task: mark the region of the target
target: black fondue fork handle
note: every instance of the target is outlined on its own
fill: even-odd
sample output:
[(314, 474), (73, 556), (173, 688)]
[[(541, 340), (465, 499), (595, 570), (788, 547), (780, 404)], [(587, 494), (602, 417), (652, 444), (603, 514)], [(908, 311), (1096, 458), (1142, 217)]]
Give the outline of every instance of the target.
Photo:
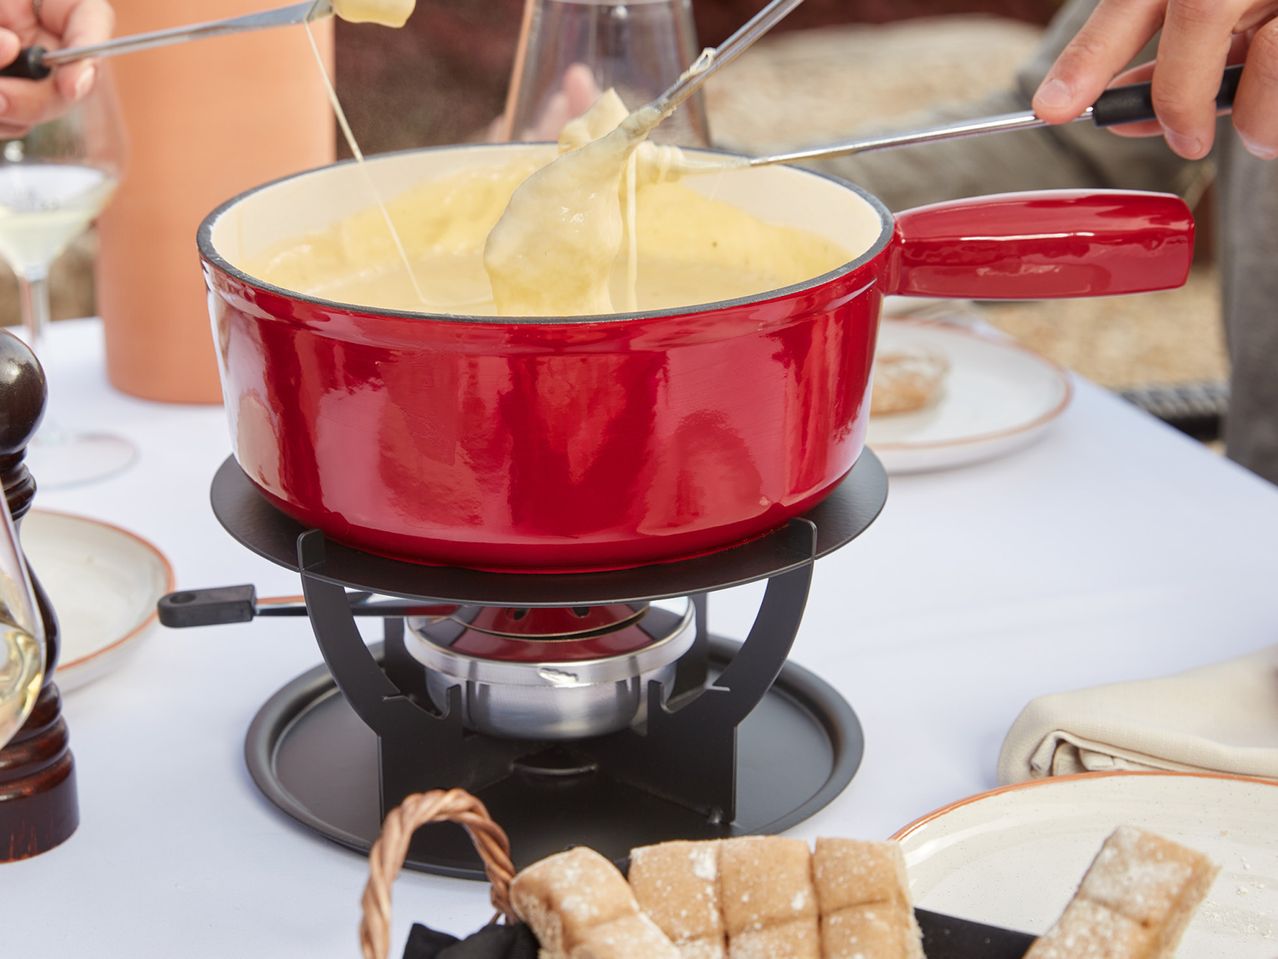
[(0, 70), (0, 77), (9, 77), (36, 80), (42, 80), (51, 74), (52, 68), (43, 61), (47, 50), (44, 46), (35, 45), (21, 50), (15, 60)]
[[(156, 606), (160, 623), (172, 629), (248, 622), (257, 617), (306, 616), (308, 611), (300, 596), (257, 601), (255, 586), (249, 585), (235, 586), (173, 592), (161, 597)], [(446, 616), (456, 611), (456, 605), (432, 604), (402, 600), (372, 600), (373, 594), (366, 592), (349, 593), (352, 614), (359, 616), (389, 617), (412, 616)]]
[[(1147, 82), (1112, 88), (1103, 93), (1091, 108), (1091, 118), (1097, 126), (1106, 127), (1157, 119), (1152, 98), (1152, 84)], [(1243, 70), (1241, 64), (1226, 68), (1216, 99), (1217, 111), (1227, 111), (1232, 109)]]

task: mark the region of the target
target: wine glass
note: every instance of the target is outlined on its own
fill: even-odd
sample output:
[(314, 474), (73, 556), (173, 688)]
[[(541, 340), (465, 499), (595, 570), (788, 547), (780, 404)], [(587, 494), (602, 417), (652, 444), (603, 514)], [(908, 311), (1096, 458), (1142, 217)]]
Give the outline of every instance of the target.
[[(589, 107), (599, 92), (613, 86), (627, 107), (634, 110), (661, 94), (691, 65), (699, 52), (690, 0), (527, 0), (504, 117), (504, 140), (554, 139), (562, 125)], [(708, 123), (700, 93), (653, 132), (652, 140), (704, 147), (709, 143)]]
[[(52, 263), (78, 235), (84, 232), (110, 199), (122, 171), (125, 140), (110, 74), (99, 64), (97, 81), (89, 94), (62, 115), (31, 129), (25, 137), (0, 140), (0, 256), (12, 267), (18, 279), (22, 315), (28, 343), (49, 369), (45, 335), (50, 317), (49, 274)], [(63, 428), (47, 420), (27, 452), (43, 487), (57, 488), (93, 481), (121, 471), (135, 460), (138, 451), (127, 439), (112, 434)]]
[(33, 708), (42, 685), (46, 652), (43, 622), (37, 610), (29, 577), (11, 517), (3, 496), (0, 496), (0, 747), (4, 746), (22, 726)]

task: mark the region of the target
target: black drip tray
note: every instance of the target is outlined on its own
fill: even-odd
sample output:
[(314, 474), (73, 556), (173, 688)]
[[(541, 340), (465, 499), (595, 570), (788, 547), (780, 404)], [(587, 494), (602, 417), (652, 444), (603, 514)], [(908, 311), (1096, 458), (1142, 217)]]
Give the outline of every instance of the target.
[[(589, 845), (620, 863), (632, 847), (674, 839), (699, 839), (781, 832), (822, 809), (843, 791), (861, 763), (864, 744), (860, 723), (850, 706), (833, 688), (804, 668), (787, 662), (773, 687), (738, 729), (737, 818), (733, 823), (712, 823), (702, 815), (628, 785), (600, 771), (574, 775), (516, 773), (477, 793), (498, 823), (508, 832), (517, 868), (573, 845)], [(340, 695), (326, 667), (319, 665), (280, 689), (260, 710), (249, 730), (245, 749), (250, 773), (266, 797), (287, 815), (338, 844), (365, 854), (380, 831), (378, 741)], [(406, 867), (444, 875), (483, 879), (481, 865), (462, 829), (441, 824), (418, 830)], [(711, 670), (723, 669), (740, 647), (734, 642), (711, 638)]]

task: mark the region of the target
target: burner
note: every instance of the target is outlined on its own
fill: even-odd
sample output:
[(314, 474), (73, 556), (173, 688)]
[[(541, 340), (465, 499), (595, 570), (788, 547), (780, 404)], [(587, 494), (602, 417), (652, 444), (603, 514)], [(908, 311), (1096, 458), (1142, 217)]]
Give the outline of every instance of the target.
[[(288, 815), (340, 844), (366, 851), (386, 813), (412, 792), (460, 786), (480, 796), (509, 834), (517, 866), (569, 845), (587, 844), (620, 861), (635, 844), (781, 831), (811, 815), (840, 793), (860, 764), (863, 742), (855, 714), (833, 689), (787, 660), (805, 607), (815, 559), (847, 544), (872, 524), (886, 500), (886, 473), (868, 450), (839, 485), (819, 506), (763, 537), (710, 555), (656, 566), (585, 574), (494, 573), (400, 562), (343, 546), (278, 512), (229, 458), (213, 479), (213, 510), (226, 529), (249, 549), (299, 573), (311, 625), (326, 665), (290, 683), (262, 708), (249, 731), (246, 750), (251, 775), (267, 797)], [(255, 615), (251, 586), (174, 594), (160, 602), (169, 626), (244, 620)], [(740, 646), (712, 636), (707, 627), (707, 593), (763, 579), (767, 582), (754, 624)], [(426, 830), (415, 836), (407, 865), (443, 874), (483, 878), (472, 849), (451, 830)], [(381, 616), (383, 643), (370, 645), (356, 626), (356, 616)]]
[(440, 711), (448, 710), (450, 688), (461, 688), (462, 721), (466, 728), (491, 735), (519, 739), (578, 739), (615, 732), (646, 720), (649, 682), (658, 684), (663, 705), (672, 690), (677, 661), (693, 646), (695, 628), (692, 602), (684, 598), (669, 609), (640, 604), (540, 609), (477, 607), (446, 617), (409, 619), (406, 646), (409, 654), (425, 668), (426, 691), (432, 704)]
[[(620, 863), (633, 847), (673, 839), (708, 839), (782, 832), (814, 814), (842, 793), (859, 766), (863, 750), (862, 730), (854, 712), (835, 690), (809, 671), (788, 662), (767, 694), (739, 727), (736, 736), (736, 813), (730, 818), (711, 816), (607, 774), (597, 762), (562, 744), (520, 757), (511, 776), (478, 790), (481, 800), (510, 836), (513, 859), (521, 867), (573, 845), (587, 845)], [(257, 713), (245, 742), (249, 772), (267, 798), (293, 820), (340, 845), (365, 856), (380, 832), (382, 817), (378, 740), (338, 691), (332, 676), (322, 664), (281, 688)], [(481, 881), (485, 878), (474, 850), (461, 830), (422, 829), (413, 837), (406, 868)], [(712, 678), (740, 653), (739, 644), (712, 638), (708, 650)], [(373, 647), (379, 661), (384, 661), (381, 646)]]

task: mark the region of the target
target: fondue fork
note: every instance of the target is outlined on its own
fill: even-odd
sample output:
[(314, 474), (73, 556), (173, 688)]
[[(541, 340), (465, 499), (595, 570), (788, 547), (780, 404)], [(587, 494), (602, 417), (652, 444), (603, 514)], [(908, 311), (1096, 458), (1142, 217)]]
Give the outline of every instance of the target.
[(164, 29), (116, 38), (96, 44), (53, 50), (38, 45), (22, 49), (14, 62), (0, 70), (0, 76), (39, 80), (48, 76), (55, 67), (92, 57), (108, 57), (195, 40), (300, 24), (324, 18), (333, 14), (332, 0), (305, 0), (285, 7), (226, 19)]
[[(248, 622), (256, 617), (307, 616), (308, 612), (302, 596), (275, 597), (259, 599), (253, 585), (234, 586), (174, 592), (161, 597), (157, 604), (159, 622), (170, 627), (184, 627)], [(368, 592), (357, 592), (347, 595), (353, 616), (396, 617), (409, 616), (433, 618), (446, 618), (457, 611), (458, 605), (395, 599), (378, 599)]]
[(665, 91), (648, 105), (656, 108), (664, 118), (701, 88), (709, 78), (736, 59), (769, 31), (800, 4), (803, 0), (772, 0), (716, 48), (707, 48), (687, 70)]
[[(885, 135), (802, 149), (785, 153), (753, 158), (743, 165), (754, 167), (806, 161), (964, 138), (989, 134), (1046, 127), (1050, 125), (1030, 111), (960, 121), (913, 131)], [(1096, 102), (1072, 122), (1090, 120), (1099, 128), (1156, 119), (1149, 82), (1108, 89)], [(1226, 68), (1216, 100), (1218, 111), (1226, 112), (1232, 108), (1242, 71), (1241, 65)], [(693, 167), (686, 172), (700, 172)]]

